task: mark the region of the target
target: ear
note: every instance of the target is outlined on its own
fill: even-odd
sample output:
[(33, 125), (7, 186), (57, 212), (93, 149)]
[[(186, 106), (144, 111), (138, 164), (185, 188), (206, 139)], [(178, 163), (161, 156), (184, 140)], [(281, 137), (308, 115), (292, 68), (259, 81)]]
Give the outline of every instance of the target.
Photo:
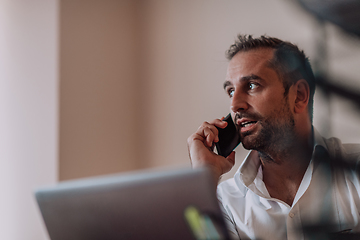
[(295, 113), (301, 113), (305, 110), (307, 110), (308, 103), (309, 101), (310, 91), (308, 83), (303, 79), (301, 79), (296, 82), (294, 87), (295, 87), (296, 94), (295, 103), (294, 109)]

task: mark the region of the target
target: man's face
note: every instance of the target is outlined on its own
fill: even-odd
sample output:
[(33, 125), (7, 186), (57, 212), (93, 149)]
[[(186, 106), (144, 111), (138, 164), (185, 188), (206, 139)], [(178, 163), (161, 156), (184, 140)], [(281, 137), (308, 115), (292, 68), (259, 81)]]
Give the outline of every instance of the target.
[(233, 119), (241, 135), (244, 148), (249, 149), (254, 149), (260, 151), (265, 151), (269, 149), (275, 150), (286, 146), (294, 135), (294, 117), (288, 100), (288, 96), (284, 96), (285, 91), (283, 84), (276, 71), (270, 65), (270, 61), (273, 56), (273, 49), (259, 49), (245, 52), (239, 52), (233, 57), (229, 64), (226, 79), (224, 86), (225, 90), (229, 95), (231, 99), (231, 110)]

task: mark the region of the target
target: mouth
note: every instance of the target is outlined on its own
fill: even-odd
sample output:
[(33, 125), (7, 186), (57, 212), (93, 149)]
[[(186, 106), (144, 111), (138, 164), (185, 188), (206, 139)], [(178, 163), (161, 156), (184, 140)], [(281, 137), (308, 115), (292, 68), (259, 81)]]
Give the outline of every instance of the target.
[(239, 124), (241, 125), (239, 125), (241, 128), (248, 127), (252, 125), (257, 123), (257, 121), (247, 121), (245, 122)]
[(239, 128), (240, 132), (245, 133), (243, 132), (247, 132), (251, 130), (257, 126), (255, 125), (259, 122), (255, 120), (238, 119), (237, 124)]

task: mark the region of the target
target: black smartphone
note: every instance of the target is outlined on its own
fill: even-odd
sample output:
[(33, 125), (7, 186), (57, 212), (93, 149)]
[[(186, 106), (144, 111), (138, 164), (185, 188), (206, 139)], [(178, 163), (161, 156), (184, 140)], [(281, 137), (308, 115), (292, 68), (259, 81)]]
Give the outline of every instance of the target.
[(231, 117), (231, 114), (229, 114), (222, 120), (228, 122), (228, 125), (223, 129), (217, 127), (217, 128), (219, 132), (218, 136), (219, 138), (219, 142), (215, 143), (216, 148), (219, 155), (226, 157), (240, 144), (241, 140), (240, 135)]

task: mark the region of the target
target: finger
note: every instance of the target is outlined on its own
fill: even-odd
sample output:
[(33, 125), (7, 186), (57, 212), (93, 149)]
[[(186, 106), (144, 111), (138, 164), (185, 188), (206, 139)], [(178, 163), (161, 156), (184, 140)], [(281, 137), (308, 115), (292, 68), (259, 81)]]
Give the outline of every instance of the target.
[(218, 136), (218, 130), (214, 125), (214, 124), (207, 122), (205, 122), (200, 126), (199, 131), (204, 133), (204, 137), (207, 137), (206, 133), (210, 133), (206, 130), (210, 130), (214, 136), (210, 136), (215, 138), (207, 139), (210, 140), (211, 140), (211, 144), (212, 144), (214, 140), (214, 142), (218, 142), (219, 141)]
[(203, 131), (205, 138), (205, 142), (207, 146), (207, 147), (211, 148), (215, 139), (216, 137), (217, 139), (217, 133), (218, 132), (214, 133), (214, 129), (210, 128), (211, 127), (207, 127), (203, 129)]
[(204, 122), (199, 128), (196, 133), (198, 134), (198, 140), (200, 137), (207, 147), (212, 147), (214, 142), (218, 142), (219, 141), (218, 134), (218, 129), (217, 127), (221, 128), (225, 128), (227, 126), (227, 122), (223, 121), (219, 119), (216, 119), (210, 122)]
[(226, 127), (228, 123), (225, 121), (223, 121), (224, 117), (220, 118), (222, 119), (216, 119), (208, 123), (210, 124), (220, 128), (224, 128)]

